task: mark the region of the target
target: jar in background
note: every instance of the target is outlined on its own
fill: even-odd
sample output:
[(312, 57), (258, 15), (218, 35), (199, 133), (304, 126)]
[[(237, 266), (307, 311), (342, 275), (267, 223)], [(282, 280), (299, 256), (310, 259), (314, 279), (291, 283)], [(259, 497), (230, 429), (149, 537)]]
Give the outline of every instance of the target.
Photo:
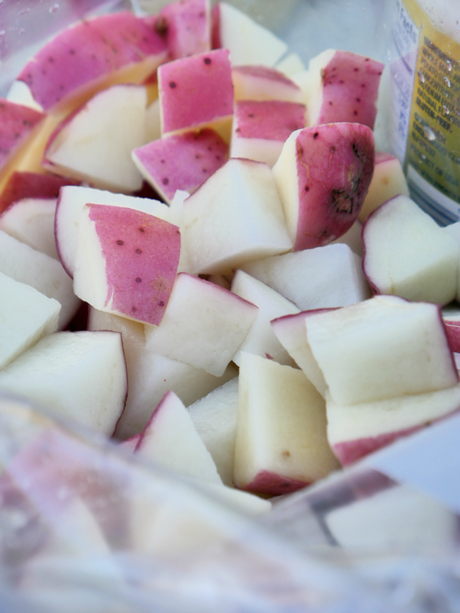
[(460, 3), (456, 0), (396, 0), (391, 56), (391, 148), (404, 166), (412, 198), (442, 226), (460, 220)]

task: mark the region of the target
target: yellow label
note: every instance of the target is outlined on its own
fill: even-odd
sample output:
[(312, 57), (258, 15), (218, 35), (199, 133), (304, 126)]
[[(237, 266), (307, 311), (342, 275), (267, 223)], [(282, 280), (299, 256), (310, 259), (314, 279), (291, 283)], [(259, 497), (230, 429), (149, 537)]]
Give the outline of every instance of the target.
[[(460, 218), (460, 187), (460, 45), (440, 31), (414, 0), (403, 0), (405, 8), (419, 32), (417, 53), (405, 161), (405, 168), (410, 183), (418, 180), (418, 188), (429, 192), (431, 200), (436, 189), (441, 195), (438, 200), (441, 216), (446, 215), (445, 221), (452, 221)], [(435, 189), (426, 189), (425, 181)]]

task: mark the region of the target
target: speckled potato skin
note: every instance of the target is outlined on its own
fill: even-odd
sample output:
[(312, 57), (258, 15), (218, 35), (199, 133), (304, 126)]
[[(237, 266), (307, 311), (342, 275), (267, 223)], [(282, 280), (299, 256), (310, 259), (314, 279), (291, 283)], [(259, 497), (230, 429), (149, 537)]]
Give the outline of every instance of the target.
[(17, 79), (27, 84), (35, 101), (46, 111), (59, 104), (76, 91), (90, 82), (107, 76), (128, 65), (137, 63), (149, 56), (158, 56), (158, 64), (167, 58), (167, 48), (163, 38), (141, 19), (126, 11), (97, 17), (79, 22), (73, 28), (68, 28), (59, 34), (42, 48), (18, 75)]
[(89, 206), (89, 217), (95, 224), (95, 229), (101, 245), (101, 254), (104, 259), (108, 289), (106, 304), (110, 303), (113, 310), (130, 318), (151, 324), (159, 324), (165, 311), (176, 275), (180, 249), (180, 233), (177, 227), (152, 215), (131, 209), (94, 204)]
[[(293, 133), (286, 143), (273, 171), (292, 238), (295, 238), (294, 251), (326, 245), (344, 234), (356, 220), (368, 190), (373, 174), (375, 157), (373, 133), (368, 127), (360, 124), (344, 122), (314, 126)], [(288, 186), (291, 180), (296, 180), (297, 188)]]
[(323, 99), (318, 118), (315, 123), (319, 124), (348, 121), (361, 123), (373, 130), (377, 110), (375, 104), (377, 98), (379, 85), (384, 65), (370, 58), (344, 51), (337, 51), (330, 62), (321, 72), (321, 76), (323, 88), (322, 93)]

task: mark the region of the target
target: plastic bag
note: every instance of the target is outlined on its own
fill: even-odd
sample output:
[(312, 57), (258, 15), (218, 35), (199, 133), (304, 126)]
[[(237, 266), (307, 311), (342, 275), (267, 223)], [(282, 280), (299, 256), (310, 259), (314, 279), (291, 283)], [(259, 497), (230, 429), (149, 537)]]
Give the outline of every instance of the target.
[(89, 433), (70, 430), (23, 401), (2, 398), (0, 409), (0, 460), (3, 468), (0, 480), (0, 600), (2, 611), (90, 611), (227, 612), (368, 611), (459, 611), (460, 601), (460, 518), (444, 506), (406, 486), (402, 486), (363, 464), (334, 475), (324, 482), (278, 501), (272, 511), (262, 519), (250, 518), (215, 499), (198, 485), (132, 458), (116, 446)]

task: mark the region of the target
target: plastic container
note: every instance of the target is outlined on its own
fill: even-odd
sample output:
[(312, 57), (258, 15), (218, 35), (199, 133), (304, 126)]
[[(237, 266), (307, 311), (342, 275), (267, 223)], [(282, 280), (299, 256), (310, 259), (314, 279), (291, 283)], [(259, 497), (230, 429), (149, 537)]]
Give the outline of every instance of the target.
[[(0, 401), (0, 606), (2, 613), (152, 613), (351, 613), (457, 613), (460, 600), (460, 491), (458, 487), (460, 418), (451, 419), (403, 441), (344, 471), (337, 472), (323, 482), (276, 501), (272, 512), (255, 519), (216, 499), (199, 486), (159, 468), (140, 461), (94, 434), (56, 420), (29, 403), (1, 396)], [(458, 497), (449, 499), (425, 483), (413, 487), (408, 471), (415, 446), (431, 458), (431, 476)], [(443, 441), (444, 456), (436, 455), (435, 446)], [(450, 483), (444, 479), (448, 460), (451, 466)], [(445, 429), (452, 435), (446, 446)]]

